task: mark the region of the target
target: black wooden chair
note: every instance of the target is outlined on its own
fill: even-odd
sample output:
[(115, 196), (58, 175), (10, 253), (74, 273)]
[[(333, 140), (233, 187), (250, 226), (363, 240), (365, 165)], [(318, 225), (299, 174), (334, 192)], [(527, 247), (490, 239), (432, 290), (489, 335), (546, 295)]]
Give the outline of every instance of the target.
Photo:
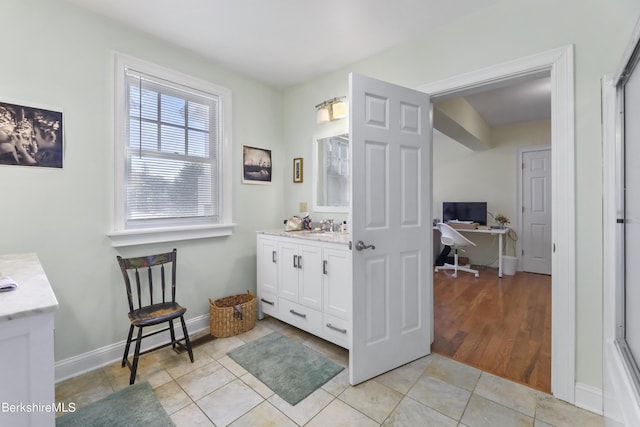
[[(130, 322), (130, 328), (122, 361), (122, 367), (127, 365), (131, 371), (130, 384), (135, 382), (139, 356), (170, 345), (186, 350), (192, 363), (194, 358), (184, 318), (186, 309), (178, 304), (175, 299), (176, 289), (176, 265), (177, 251), (173, 248), (173, 252), (125, 259), (117, 255), (117, 259), (125, 282), (130, 312), (128, 314)], [(170, 332), (171, 342), (140, 352), (141, 343), (142, 339), (167, 331)], [(176, 340), (173, 323), (173, 319), (180, 319), (184, 336), (183, 340)], [(143, 335), (143, 328), (160, 324), (168, 321), (168, 327)], [(130, 346), (135, 341), (133, 364), (128, 359)], [(138, 328), (137, 337), (132, 339), (135, 326)], [(135, 288), (130, 284), (135, 280)], [(167, 280), (166, 274), (170, 274)], [(167, 283), (171, 288), (167, 289)]]

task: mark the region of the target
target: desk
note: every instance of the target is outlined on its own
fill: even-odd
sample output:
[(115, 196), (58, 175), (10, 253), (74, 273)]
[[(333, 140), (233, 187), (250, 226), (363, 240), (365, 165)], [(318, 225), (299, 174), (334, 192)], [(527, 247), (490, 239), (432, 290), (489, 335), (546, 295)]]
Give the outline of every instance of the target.
[[(498, 275), (501, 279), (502, 275), (502, 271), (503, 259), (502, 261), (503, 253), (503, 236), (507, 234), (509, 230), (508, 228), (502, 229), (495, 229), (491, 228), (487, 229), (482, 228), (476, 229), (468, 229), (454, 228), (462, 234), (469, 233), (476, 233), (483, 234), (498, 235), (499, 239), (498, 250)], [(434, 226), (434, 230), (438, 230), (438, 228)]]

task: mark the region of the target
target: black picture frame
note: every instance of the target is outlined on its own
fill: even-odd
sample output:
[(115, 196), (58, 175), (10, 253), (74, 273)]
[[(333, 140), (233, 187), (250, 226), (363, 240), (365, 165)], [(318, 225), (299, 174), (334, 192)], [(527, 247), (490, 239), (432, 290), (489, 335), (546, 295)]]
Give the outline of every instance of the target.
[(271, 184), (272, 180), (272, 165), (271, 150), (243, 145), (243, 169), (242, 182), (246, 184)]
[(0, 102), (0, 165), (34, 166), (39, 167), (62, 168), (64, 148), (63, 135), (63, 111), (5, 102)]

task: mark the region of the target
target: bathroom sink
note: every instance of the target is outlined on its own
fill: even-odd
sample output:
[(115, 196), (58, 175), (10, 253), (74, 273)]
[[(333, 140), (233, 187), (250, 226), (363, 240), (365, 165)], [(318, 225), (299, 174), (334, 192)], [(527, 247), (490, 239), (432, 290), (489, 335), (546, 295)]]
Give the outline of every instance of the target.
[(309, 235), (314, 236), (332, 236), (337, 234), (338, 233), (319, 230), (303, 230), (300, 233)]
[(319, 230), (302, 230), (297, 232), (301, 236), (312, 238), (336, 238), (336, 237), (341, 235), (342, 234), (338, 232), (334, 232)]
[[(315, 230), (302, 230), (282, 232), (276, 232), (274, 234), (286, 237), (293, 237), (301, 239), (306, 239), (309, 241), (318, 241), (341, 244), (349, 244), (351, 237), (351, 235), (347, 233), (326, 231), (319, 229)], [(265, 232), (269, 235), (271, 233)]]

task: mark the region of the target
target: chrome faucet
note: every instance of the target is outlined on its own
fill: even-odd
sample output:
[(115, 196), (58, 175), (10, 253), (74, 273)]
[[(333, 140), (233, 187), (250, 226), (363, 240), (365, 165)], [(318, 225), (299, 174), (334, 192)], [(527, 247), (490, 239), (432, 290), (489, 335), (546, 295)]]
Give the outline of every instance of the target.
[(321, 224), (322, 231), (328, 232), (335, 231), (333, 230), (333, 226), (334, 222), (333, 219), (326, 219), (321, 222), (322, 226)]

